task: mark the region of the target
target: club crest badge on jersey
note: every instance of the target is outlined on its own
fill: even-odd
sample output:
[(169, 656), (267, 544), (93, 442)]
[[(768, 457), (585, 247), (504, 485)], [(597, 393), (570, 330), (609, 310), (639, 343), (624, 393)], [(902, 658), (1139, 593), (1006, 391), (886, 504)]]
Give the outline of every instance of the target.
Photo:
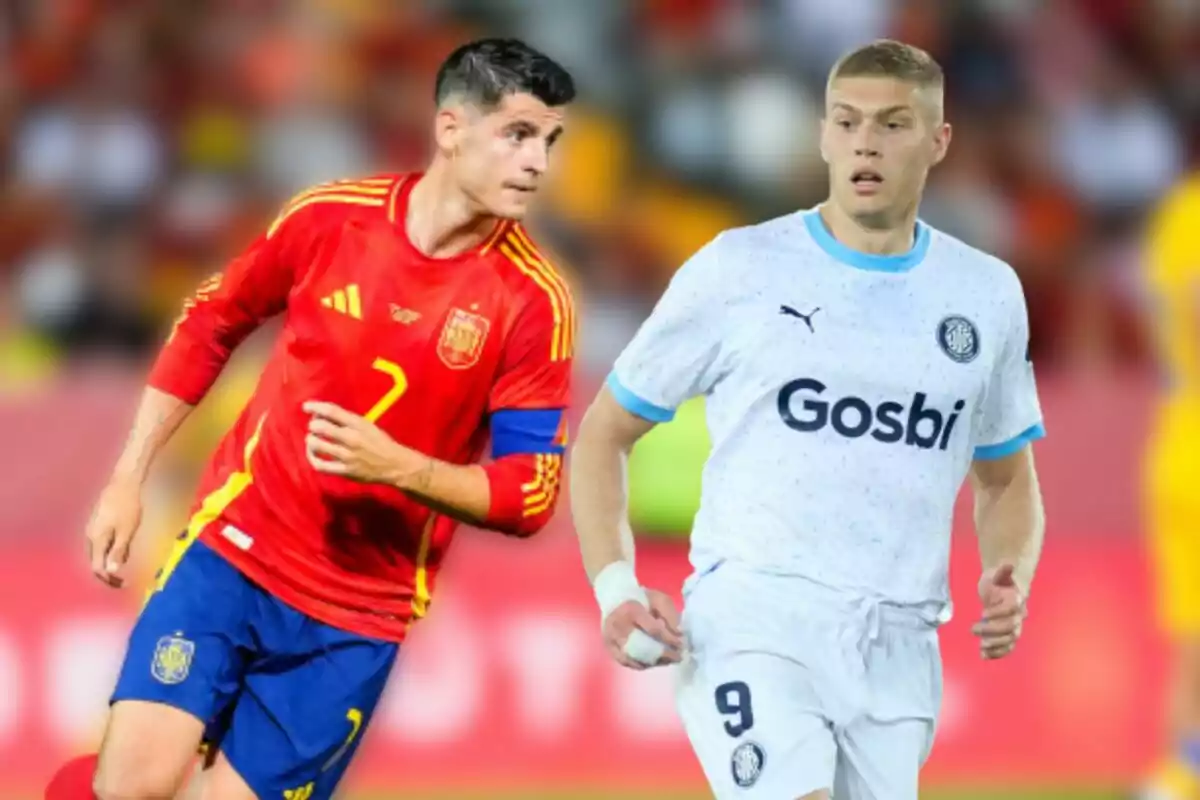
[(456, 308), (452, 308), (441, 333), (438, 345), (438, 354), (443, 363), (451, 369), (465, 369), (475, 365), (479, 361), (490, 327), (490, 321), (483, 316)]
[(159, 639), (154, 655), (151, 669), (153, 677), (160, 682), (167, 685), (178, 685), (187, 679), (196, 649), (195, 643), (183, 638), (180, 633), (174, 636), (167, 636)]
[(937, 331), (937, 340), (944, 353), (953, 360), (959, 363), (967, 363), (973, 360), (978, 356), (980, 349), (980, 338), (978, 330), (974, 323), (965, 317), (956, 315), (944, 318), (939, 324)]
[(731, 770), (734, 781), (740, 788), (748, 788), (753, 786), (758, 780), (762, 773), (765, 763), (765, 753), (762, 747), (753, 742), (744, 742), (733, 751), (731, 762)]

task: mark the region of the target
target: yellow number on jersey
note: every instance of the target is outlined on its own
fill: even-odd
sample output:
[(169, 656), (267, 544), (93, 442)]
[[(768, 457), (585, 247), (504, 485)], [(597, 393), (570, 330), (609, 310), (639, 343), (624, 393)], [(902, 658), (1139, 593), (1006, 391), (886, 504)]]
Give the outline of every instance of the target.
[(404, 394), (408, 388), (408, 382), (407, 377), (403, 369), (395, 363), (382, 358), (376, 358), (372, 366), (374, 370), (382, 372), (392, 378), (393, 384), (389, 390), (365, 415), (365, 419), (373, 423), (378, 421)]

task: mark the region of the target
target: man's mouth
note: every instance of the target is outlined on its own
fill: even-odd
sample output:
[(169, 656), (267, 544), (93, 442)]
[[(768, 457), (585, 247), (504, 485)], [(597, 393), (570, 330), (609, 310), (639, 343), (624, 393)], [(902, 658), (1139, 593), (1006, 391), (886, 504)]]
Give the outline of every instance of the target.
[(883, 177), (879, 172), (869, 169), (860, 169), (853, 172), (851, 176), (851, 182), (857, 185), (880, 185), (883, 181)]
[(869, 195), (874, 195), (878, 193), (883, 182), (883, 177), (879, 172), (869, 169), (860, 169), (854, 171), (851, 176), (851, 182), (855, 189), (855, 193), (860, 196)]

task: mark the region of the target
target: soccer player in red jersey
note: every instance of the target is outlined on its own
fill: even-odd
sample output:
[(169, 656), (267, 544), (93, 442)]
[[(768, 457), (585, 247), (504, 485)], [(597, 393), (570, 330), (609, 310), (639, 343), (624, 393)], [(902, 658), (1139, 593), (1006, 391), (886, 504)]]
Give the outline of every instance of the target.
[[(436, 155), (423, 175), (390, 175), (321, 185), (292, 198), (267, 231), (190, 299), (152, 371), (128, 444), (89, 524), (87, 536), (95, 576), (117, 587), (141, 513), (141, 489), (154, 457), (209, 389), (237, 344), (266, 319), (283, 314), (284, 326), (254, 395), (209, 462), (192, 516), (131, 635), (94, 777), (94, 791), (100, 799), (168, 798), (184, 786), (202, 739), (215, 744), (198, 790), (204, 798), (329, 798), (361, 740), (403, 639), (427, 609), (454, 529), (462, 522), (522, 537), (538, 531), (552, 514), (559, 487), (574, 336), (574, 311), (567, 286), (519, 223), (541, 182), (575, 87), (567, 71), (550, 59), (516, 40), (484, 40), (461, 47), (444, 62), (437, 79)], [(490, 439), (491, 462), (478, 464)]]

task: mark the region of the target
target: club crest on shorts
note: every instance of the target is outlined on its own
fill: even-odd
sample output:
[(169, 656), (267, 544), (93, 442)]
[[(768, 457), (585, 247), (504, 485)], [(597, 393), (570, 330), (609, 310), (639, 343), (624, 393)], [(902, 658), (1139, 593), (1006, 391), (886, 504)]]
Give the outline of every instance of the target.
[(196, 649), (194, 643), (184, 638), (180, 634), (160, 638), (157, 644), (152, 663), (151, 671), (154, 678), (163, 684), (172, 685), (180, 684), (187, 679)]
[(451, 369), (466, 369), (477, 363), (479, 359), (490, 328), (490, 321), (483, 316), (456, 308), (452, 308), (441, 333), (438, 345), (438, 354), (443, 363)]
[(744, 742), (734, 750), (731, 759), (731, 773), (736, 784), (742, 788), (748, 788), (753, 786), (759, 778), (765, 765), (765, 753), (761, 746), (753, 742)]
[(945, 318), (938, 324), (937, 335), (938, 343), (945, 354), (953, 360), (960, 363), (966, 363), (973, 360), (978, 356), (980, 347), (980, 336), (977, 328), (972, 321), (963, 316), (953, 315)]

